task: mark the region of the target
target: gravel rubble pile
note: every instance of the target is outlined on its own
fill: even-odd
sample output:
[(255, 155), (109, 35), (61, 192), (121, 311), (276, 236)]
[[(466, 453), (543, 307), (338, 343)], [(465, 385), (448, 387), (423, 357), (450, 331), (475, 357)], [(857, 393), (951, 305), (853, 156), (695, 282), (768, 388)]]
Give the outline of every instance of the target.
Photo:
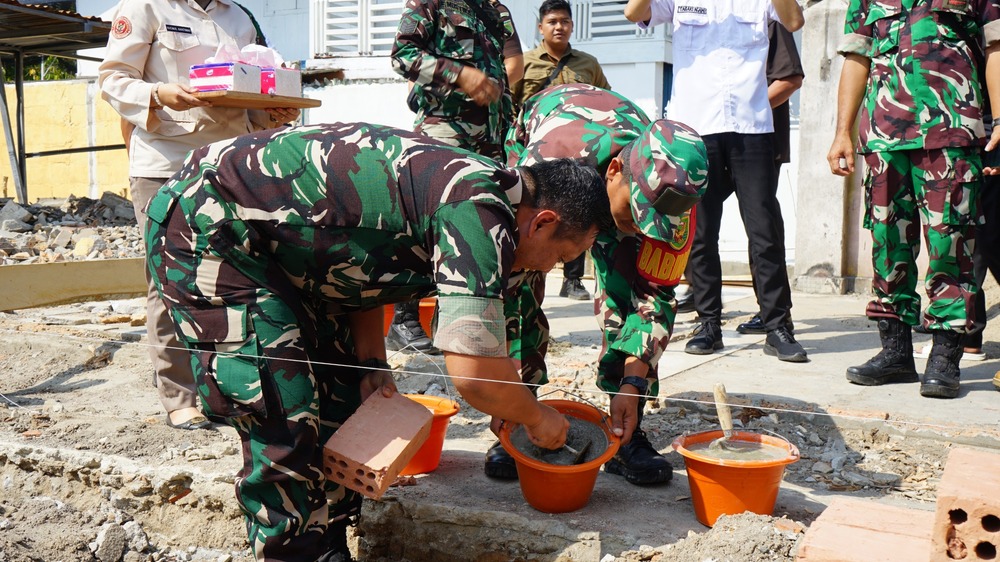
[(105, 192), (99, 200), (82, 197), (73, 197), (63, 200), (40, 201), (26, 206), (9, 199), (0, 201), (0, 265), (9, 265), (39, 263), (56, 263), (66, 261), (143, 257), (144, 253), (141, 233), (136, 225), (132, 202), (111, 192)]

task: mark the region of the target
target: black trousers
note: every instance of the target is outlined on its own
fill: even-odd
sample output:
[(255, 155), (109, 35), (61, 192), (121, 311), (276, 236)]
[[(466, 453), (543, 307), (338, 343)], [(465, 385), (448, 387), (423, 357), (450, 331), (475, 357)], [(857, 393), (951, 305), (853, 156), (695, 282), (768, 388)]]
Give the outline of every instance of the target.
[(709, 179), (706, 193), (697, 206), (696, 227), (687, 272), (700, 321), (722, 322), (722, 276), (718, 240), (723, 218), (723, 204), (734, 192), (738, 198), (740, 213), (748, 239), (753, 278), (762, 320), (769, 331), (781, 327), (787, 321), (791, 307), (790, 288), (786, 269), (783, 222), (776, 195), (776, 171), (771, 134), (722, 133), (703, 136), (709, 160)]
[[(748, 263), (751, 273), (751, 280), (754, 291), (755, 299), (757, 296), (757, 288), (753, 277), (754, 265), (752, 254), (748, 240), (748, 248), (747, 250), (749, 259)], [(777, 193), (777, 189), (780, 185), (780, 177), (782, 162), (776, 160), (774, 165), (775, 167), (775, 193)], [(784, 228), (783, 219), (779, 214), (777, 224), (781, 233), (781, 239), (784, 240)], [(760, 302), (758, 297), (758, 312), (760, 309)], [(788, 308), (791, 309), (791, 302), (788, 303)], [(780, 203), (779, 205), (779, 212), (780, 210)]]
[(980, 190), (980, 207), (986, 223), (977, 228), (973, 255), (974, 273), (979, 289), (974, 302), (974, 318), (972, 328), (963, 338), (963, 346), (973, 348), (981, 348), (983, 343), (983, 332), (987, 326), (986, 299), (982, 287), (989, 272), (1000, 283), (1000, 179), (994, 176), (984, 176), (983, 184)]
[(565, 262), (563, 268), (563, 274), (565, 279), (581, 279), (585, 271), (585, 267), (586, 251), (577, 258), (568, 262)]

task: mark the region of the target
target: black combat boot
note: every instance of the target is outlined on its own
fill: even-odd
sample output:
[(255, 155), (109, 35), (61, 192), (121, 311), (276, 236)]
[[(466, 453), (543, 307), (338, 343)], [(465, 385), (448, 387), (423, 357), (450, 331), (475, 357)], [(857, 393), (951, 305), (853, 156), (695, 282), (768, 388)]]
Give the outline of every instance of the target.
[(870, 386), (875, 386), (893, 382), (914, 382), (918, 380), (913, 358), (913, 352), (910, 326), (898, 319), (890, 318), (883, 318), (878, 321), (878, 327), (882, 345), (882, 350), (870, 360), (862, 365), (849, 367), (846, 374), (847, 380), (856, 384)]
[(487, 452), (484, 468), (486, 476), (497, 479), (506, 480), (517, 480), (518, 476), (516, 464), (513, 458), (503, 447), (498, 439), (490, 448)]
[(920, 394), (925, 397), (946, 398), (954, 398), (958, 396), (960, 372), (959, 363), (963, 353), (962, 334), (948, 330), (933, 330), (933, 344), (920, 388)]
[(395, 312), (385, 342), (386, 350), (412, 350), (434, 355), (441, 354), (439, 350), (433, 346), (431, 338), (425, 332), (419, 321), (419, 300), (414, 300), (409, 302), (400, 303), (395, 306)]
[(621, 446), (615, 456), (604, 465), (605, 472), (612, 474), (621, 475), (630, 483), (636, 485), (649, 485), (667, 483), (671, 480), (673, 473), (672, 467), (668, 460), (654, 448), (641, 428), (644, 407), (646, 400), (642, 399), (639, 403), (638, 408), (639, 412), (637, 425), (628, 444)]

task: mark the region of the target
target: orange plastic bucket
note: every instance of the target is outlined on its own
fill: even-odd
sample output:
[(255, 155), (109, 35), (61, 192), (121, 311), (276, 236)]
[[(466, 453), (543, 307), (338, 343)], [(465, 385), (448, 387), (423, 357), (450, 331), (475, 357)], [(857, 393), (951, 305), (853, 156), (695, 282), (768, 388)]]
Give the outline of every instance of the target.
[(731, 440), (763, 444), (773, 446), (788, 452), (784, 458), (761, 460), (734, 460), (715, 458), (687, 448), (696, 444), (709, 442), (723, 436), (721, 429), (677, 437), (672, 444), (673, 448), (684, 457), (695, 515), (702, 524), (712, 527), (720, 515), (738, 514), (747, 511), (758, 514), (772, 515), (785, 466), (799, 460), (799, 452), (796, 446), (784, 439), (751, 432), (734, 431)]
[(561, 413), (595, 424), (603, 430), (608, 440), (608, 447), (602, 454), (593, 460), (576, 465), (566, 466), (543, 463), (526, 455), (513, 446), (510, 436), (516, 424), (502, 424), (499, 437), (503, 446), (515, 460), (521, 490), (525, 499), (533, 508), (546, 513), (562, 513), (574, 511), (583, 507), (589, 502), (601, 466), (613, 457), (620, 445), (620, 439), (612, 433), (604, 413), (591, 405), (567, 400), (543, 400), (543, 404), (553, 407)]
[(428, 473), (436, 469), (439, 465), (450, 417), (456, 414), (459, 410), (459, 404), (449, 398), (406, 393), (406, 397), (427, 407), (432, 410), (433, 415), (430, 433), (426, 440), (415, 455), (403, 469), (400, 474), (404, 476)]
[[(419, 305), (419, 321), (426, 334), (432, 336), (432, 322), (436, 304), (436, 298), (432, 297), (428, 297), (420, 300)], [(394, 305), (383, 305), (384, 317), (384, 325), (385, 335), (387, 335), (394, 315)]]

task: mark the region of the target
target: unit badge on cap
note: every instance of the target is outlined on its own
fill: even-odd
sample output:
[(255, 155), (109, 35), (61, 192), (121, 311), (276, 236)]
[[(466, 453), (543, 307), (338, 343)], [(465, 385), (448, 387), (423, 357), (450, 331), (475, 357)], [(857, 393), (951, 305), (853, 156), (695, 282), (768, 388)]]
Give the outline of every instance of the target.
[(112, 27), (112, 33), (115, 39), (121, 39), (130, 35), (132, 29), (132, 25), (129, 19), (123, 16), (121, 16), (115, 20)]

